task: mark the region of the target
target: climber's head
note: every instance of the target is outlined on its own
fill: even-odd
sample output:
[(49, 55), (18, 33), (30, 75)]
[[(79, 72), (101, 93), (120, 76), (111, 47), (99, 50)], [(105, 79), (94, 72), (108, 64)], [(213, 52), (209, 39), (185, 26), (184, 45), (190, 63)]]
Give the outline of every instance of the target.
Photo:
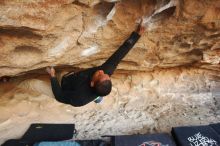
[(110, 78), (111, 77), (107, 74), (105, 74), (103, 70), (97, 70), (94, 74), (91, 81), (91, 87), (94, 87), (96, 92), (97, 92), (97, 94), (101, 96), (105, 96), (109, 94), (110, 93), (112, 88), (112, 84)]

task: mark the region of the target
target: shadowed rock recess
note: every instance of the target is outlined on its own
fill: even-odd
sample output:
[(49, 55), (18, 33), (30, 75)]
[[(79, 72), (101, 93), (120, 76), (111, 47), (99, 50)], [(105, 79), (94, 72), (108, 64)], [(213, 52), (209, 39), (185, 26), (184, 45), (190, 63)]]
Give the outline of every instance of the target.
[[(204, 124), (220, 121), (220, 0), (203, 1), (199, 0), (123, 0), (119, 1), (115, 0), (27, 0), (0, 0), (0, 77), (11, 77), (9, 82), (3, 82), (1, 78), (0, 87), (0, 145), (8, 138), (20, 138), (30, 124), (35, 122), (58, 123), (75, 123), (79, 133), (77, 139), (90, 139), (97, 138), (102, 135), (125, 134), (169, 132), (172, 126)], [(134, 47), (119, 65), (113, 77), (113, 90), (104, 100), (103, 104), (91, 103), (85, 106), (77, 108), (57, 102), (53, 97), (50, 85), (49, 76), (45, 74), (45, 67), (53, 65), (57, 69), (58, 75), (63, 71), (78, 70), (100, 65), (116, 50), (136, 27), (142, 15), (147, 29), (145, 33)]]

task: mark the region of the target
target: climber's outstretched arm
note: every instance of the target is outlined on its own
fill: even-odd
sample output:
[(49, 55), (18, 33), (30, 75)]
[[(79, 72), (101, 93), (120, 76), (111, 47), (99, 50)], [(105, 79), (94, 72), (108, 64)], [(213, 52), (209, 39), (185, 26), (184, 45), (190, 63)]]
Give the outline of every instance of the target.
[(120, 62), (126, 55), (131, 49), (135, 44), (143, 33), (144, 33), (145, 29), (145, 28), (142, 24), (142, 20), (141, 22), (138, 26), (137, 30), (133, 32), (132, 33), (128, 39), (119, 47), (117, 51), (113, 53), (109, 59), (107, 59), (107, 61), (101, 65), (101, 69), (103, 69), (105, 73), (110, 74), (108, 75), (112, 75), (114, 71), (117, 67), (117, 66)]

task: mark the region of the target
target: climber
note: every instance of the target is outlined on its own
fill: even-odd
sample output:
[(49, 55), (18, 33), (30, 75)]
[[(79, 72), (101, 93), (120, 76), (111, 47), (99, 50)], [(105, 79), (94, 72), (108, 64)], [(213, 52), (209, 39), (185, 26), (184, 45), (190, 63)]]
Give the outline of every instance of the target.
[(61, 87), (56, 77), (55, 70), (53, 67), (47, 68), (47, 72), (51, 77), (51, 84), (53, 93), (57, 101), (74, 106), (82, 106), (87, 104), (92, 101), (99, 103), (103, 100), (103, 96), (107, 95), (111, 92), (112, 84), (110, 77), (113, 73), (117, 66), (120, 62), (131, 49), (133, 47), (145, 30), (145, 28), (142, 23), (142, 19), (140, 23), (138, 26), (137, 30), (133, 32), (130, 36), (108, 60), (100, 66), (87, 69), (82, 71), (76, 72), (71, 72), (63, 76), (61, 82)]

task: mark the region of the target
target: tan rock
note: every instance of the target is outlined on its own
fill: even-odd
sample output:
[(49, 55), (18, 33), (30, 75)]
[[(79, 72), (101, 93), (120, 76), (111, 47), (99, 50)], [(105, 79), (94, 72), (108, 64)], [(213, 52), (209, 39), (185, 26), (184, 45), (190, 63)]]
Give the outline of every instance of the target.
[[(32, 122), (75, 123), (77, 128), (80, 132), (77, 138), (96, 138), (102, 135), (165, 132), (169, 132), (172, 126), (200, 124), (207, 124), (211, 122), (218, 122), (220, 118), (219, 113), (220, 98), (219, 94), (220, 46), (219, 0), (202, 1), (198, 0), (173, 0), (169, 1), (135, 0), (58, 0), (9, 0), (0, 0), (0, 78), (0, 99), (0, 143), (9, 138), (19, 138)], [(146, 22), (146, 31), (134, 47), (119, 65), (115, 73), (112, 77), (113, 87), (111, 94), (105, 98), (103, 104), (90, 103), (82, 107), (74, 107), (57, 102), (53, 97), (49, 82), (49, 77), (45, 75), (45, 67), (53, 65), (57, 70), (58, 74), (72, 70), (79, 70), (100, 65), (116, 50), (136, 27), (143, 15)], [(161, 13), (159, 21), (152, 21), (152, 14)]]

